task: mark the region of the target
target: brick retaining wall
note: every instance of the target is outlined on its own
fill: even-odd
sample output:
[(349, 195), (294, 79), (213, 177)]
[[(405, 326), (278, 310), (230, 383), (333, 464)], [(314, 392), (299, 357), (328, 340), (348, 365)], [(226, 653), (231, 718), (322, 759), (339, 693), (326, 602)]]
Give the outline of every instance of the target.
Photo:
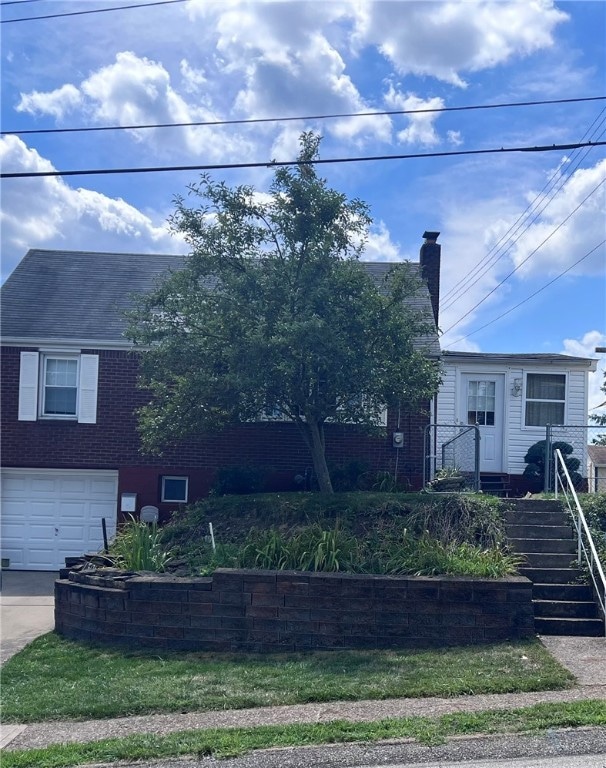
[(317, 649), (414, 647), (474, 644), (529, 637), (534, 634), (531, 581), (521, 576), (494, 580), (473, 578), (370, 576), (366, 575), (219, 569), (211, 577), (189, 578), (141, 576), (115, 578), (98, 573), (73, 573), (55, 584), (55, 630), (64, 637), (102, 643), (175, 650), (272, 652)]

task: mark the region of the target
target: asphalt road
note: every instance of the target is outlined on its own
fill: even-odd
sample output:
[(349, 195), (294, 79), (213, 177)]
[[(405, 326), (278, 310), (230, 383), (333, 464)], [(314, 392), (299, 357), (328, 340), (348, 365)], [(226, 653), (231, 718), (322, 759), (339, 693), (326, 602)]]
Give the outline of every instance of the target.
[[(440, 768), (606, 768), (606, 727), (554, 730), (531, 736), (521, 735), (488, 737), (456, 738), (441, 746), (428, 747), (407, 741), (375, 744), (335, 745), (294, 749), (275, 749), (254, 752), (236, 759), (222, 760), (205, 757), (132, 763), (132, 768)], [(123, 762), (120, 768), (130, 768)]]

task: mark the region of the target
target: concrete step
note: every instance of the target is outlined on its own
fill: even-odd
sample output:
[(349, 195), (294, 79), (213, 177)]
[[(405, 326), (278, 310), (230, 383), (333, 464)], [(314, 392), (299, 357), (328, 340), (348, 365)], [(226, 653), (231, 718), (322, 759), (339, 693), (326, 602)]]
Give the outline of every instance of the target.
[(591, 601), (582, 602), (578, 601), (558, 600), (533, 600), (533, 604), (535, 617), (556, 618), (598, 618), (598, 610), (595, 602)]
[(533, 583), (533, 600), (560, 601), (578, 601), (582, 602), (589, 601), (593, 601), (593, 591), (591, 586), (584, 584), (569, 584), (547, 583)]
[(578, 580), (582, 574), (581, 570), (577, 568), (565, 568), (531, 567), (523, 566), (518, 569), (520, 575), (526, 577), (534, 583), (549, 584), (570, 584)]
[(538, 552), (556, 554), (570, 554), (574, 556), (576, 553), (576, 543), (571, 539), (561, 539), (557, 538), (553, 539), (521, 538), (515, 538), (509, 537), (507, 541), (513, 550), (519, 553)]
[(523, 567), (545, 569), (565, 569), (573, 567), (573, 561), (575, 561), (575, 555), (571, 553), (556, 553), (534, 552), (525, 552), (523, 555), (525, 561)]
[(515, 525), (506, 525), (506, 529), (508, 537), (514, 539), (533, 538), (540, 539), (544, 538), (551, 539), (573, 539), (573, 528), (568, 525)]
[(599, 637), (604, 636), (604, 620), (587, 618), (583, 619), (567, 618), (555, 618), (535, 617), (535, 629), (538, 634), (552, 635)]
[(565, 526), (571, 524), (568, 517), (563, 511), (553, 511), (541, 512), (529, 511), (505, 510), (505, 521), (507, 525), (542, 525)]
[(527, 499), (521, 498), (508, 500), (508, 508), (513, 510), (539, 512), (563, 512), (563, 508), (562, 504), (559, 500), (551, 499)]

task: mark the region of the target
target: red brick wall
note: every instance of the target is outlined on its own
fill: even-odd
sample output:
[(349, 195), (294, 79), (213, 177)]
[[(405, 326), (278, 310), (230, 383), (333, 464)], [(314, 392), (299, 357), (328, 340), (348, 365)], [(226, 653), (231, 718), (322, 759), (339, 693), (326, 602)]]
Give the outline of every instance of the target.
[[(295, 474), (302, 473), (312, 464), (310, 455), (295, 425), (287, 423), (262, 423), (237, 425), (216, 434), (206, 434), (166, 450), (161, 457), (141, 454), (134, 410), (145, 402), (145, 393), (137, 388), (138, 359), (135, 353), (112, 350), (82, 350), (99, 356), (97, 424), (79, 424), (73, 421), (49, 420), (22, 422), (17, 420), (20, 348), (3, 348), (2, 360), (2, 457), (4, 467), (120, 469), (120, 490), (136, 491), (143, 483), (146, 503), (158, 504), (158, 478), (163, 474), (189, 475), (191, 491), (206, 493), (218, 468), (233, 465), (250, 465), (270, 470), (277, 487), (289, 487)], [(396, 426), (396, 414), (390, 413), (387, 430), (377, 436), (370, 436), (353, 427), (340, 425), (328, 426), (326, 434), (327, 456), (330, 463), (338, 465), (354, 459), (366, 462), (372, 469), (393, 471), (397, 452), (392, 446), (392, 433)], [(423, 429), (428, 420), (423, 414), (404, 412), (400, 418), (400, 428), (406, 436), (398, 461), (398, 477), (415, 488), (421, 485)]]

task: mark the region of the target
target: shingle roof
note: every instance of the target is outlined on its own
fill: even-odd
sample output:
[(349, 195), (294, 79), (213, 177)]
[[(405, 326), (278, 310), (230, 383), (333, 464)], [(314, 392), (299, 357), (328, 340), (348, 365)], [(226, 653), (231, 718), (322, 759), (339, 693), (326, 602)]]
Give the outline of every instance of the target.
[(442, 354), (444, 361), (448, 363), (448, 358), (462, 360), (469, 360), (470, 362), (478, 360), (512, 362), (543, 363), (556, 362), (581, 363), (587, 366), (589, 362), (595, 362), (593, 359), (555, 353), (500, 353), (478, 352), (461, 352), (444, 350)]
[[(31, 249), (26, 255), (2, 287), (1, 328), (3, 340), (26, 344), (29, 340), (33, 344), (44, 342), (101, 342), (107, 345), (124, 345), (126, 323), (124, 312), (132, 307), (132, 294), (150, 291), (159, 280), (170, 271), (179, 269), (185, 257), (179, 255), (166, 255), (69, 251)], [(376, 280), (381, 280), (393, 265), (381, 262), (362, 262)], [(412, 306), (431, 315), (431, 304), (428, 291), (425, 287), (411, 302)], [(439, 355), (438, 333), (418, 341), (434, 355)]]

